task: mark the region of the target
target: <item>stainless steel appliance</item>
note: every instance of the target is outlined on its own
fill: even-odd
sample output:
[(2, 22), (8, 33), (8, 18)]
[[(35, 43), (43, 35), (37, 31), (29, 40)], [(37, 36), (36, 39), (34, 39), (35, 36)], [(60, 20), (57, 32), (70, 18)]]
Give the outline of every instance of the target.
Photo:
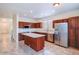
[(66, 47), (68, 47), (68, 24), (66, 23), (55, 23), (55, 41), (54, 39), (55, 44)]

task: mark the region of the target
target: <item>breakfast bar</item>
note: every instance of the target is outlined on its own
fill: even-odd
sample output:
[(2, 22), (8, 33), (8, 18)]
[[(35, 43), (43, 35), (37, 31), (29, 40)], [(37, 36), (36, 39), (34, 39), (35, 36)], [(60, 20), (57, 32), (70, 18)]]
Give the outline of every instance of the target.
[(24, 35), (24, 43), (36, 51), (39, 51), (43, 49), (44, 48), (45, 36), (45, 35), (33, 33), (22, 33), (20, 34)]

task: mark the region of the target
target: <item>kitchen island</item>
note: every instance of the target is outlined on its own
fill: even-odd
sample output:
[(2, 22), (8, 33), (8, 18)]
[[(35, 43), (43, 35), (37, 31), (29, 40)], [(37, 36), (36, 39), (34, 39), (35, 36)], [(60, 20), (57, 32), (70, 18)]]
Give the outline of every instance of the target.
[(52, 43), (54, 42), (53, 36), (55, 31), (54, 30), (52, 31), (42, 31), (32, 32), (34, 33), (41, 34), (45, 35), (45, 40)]
[[(31, 29), (19, 28), (18, 32), (19, 31), (18, 33), (27, 32), (34, 33), (38, 34), (45, 35), (45, 40), (49, 42), (53, 43), (54, 41), (53, 37), (55, 32), (55, 29), (47, 30), (49, 31), (42, 29), (38, 28), (38, 29), (31, 28)], [(19, 38), (20, 36), (19, 40), (24, 40), (23, 35), (19, 34)]]
[(22, 33), (20, 34), (24, 35), (24, 43), (36, 51), (39, 51), (43, 49), (44, 47), (45, 35), (33, 33)]

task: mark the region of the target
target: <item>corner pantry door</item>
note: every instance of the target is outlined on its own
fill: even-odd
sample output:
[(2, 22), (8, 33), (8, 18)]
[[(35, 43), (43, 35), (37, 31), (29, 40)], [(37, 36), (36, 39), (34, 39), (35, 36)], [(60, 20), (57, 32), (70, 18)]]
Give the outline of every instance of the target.
[(12, 25), (12, 20), (7, 18), (0, 18), (0, 47), (1, 47), (0, 51), (10, 50), (9, 49), (11, 41), (11, 37)]

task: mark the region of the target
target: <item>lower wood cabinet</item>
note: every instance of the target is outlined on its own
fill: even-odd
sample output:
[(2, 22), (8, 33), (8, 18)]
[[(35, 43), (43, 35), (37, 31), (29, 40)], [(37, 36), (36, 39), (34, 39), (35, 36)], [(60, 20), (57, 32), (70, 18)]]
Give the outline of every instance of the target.
[(25, 36), (24, 37), (24, 43), (28, 45), (29, 47), (31, 43), (32, 42), (28, 39), (31, 37)]
[(29, 46), (36, 51), (39, 51), (43, 49), (44, 47), (44, 45), (45, 37), (33, 38), (28, 36), (24, 36), (25, 40), (24, 38), (24, 43)]
[(24, 40), (24, 34), (23, 36), (20, 32), (18, 35), (18, 37), (19, 41)]
[(38, 51), (44, 48), (44, 37), (41, 37), (37, 39), (31, 39), (31, 46), (34, 50)]

